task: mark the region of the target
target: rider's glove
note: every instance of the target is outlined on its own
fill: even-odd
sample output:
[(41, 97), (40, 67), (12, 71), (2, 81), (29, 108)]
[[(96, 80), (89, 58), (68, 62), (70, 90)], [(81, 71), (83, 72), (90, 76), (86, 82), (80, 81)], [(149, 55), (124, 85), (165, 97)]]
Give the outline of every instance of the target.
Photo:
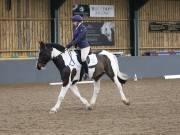
[(66, 45), (66, 49), (67, 47), (68, 49), (73, 46), (77, 44), (76, 43), (74, 40), (70, 42), (70, 43)]

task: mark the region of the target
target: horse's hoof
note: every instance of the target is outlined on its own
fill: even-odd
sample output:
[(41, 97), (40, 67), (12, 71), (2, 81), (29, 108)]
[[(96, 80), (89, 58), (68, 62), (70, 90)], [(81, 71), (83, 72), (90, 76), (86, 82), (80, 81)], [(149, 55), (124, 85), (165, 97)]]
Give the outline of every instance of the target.
[(57, 113), (57, 109), (53, 108), (48, 112), (51, 114)]
[(88, 110), (92, 110), (94, 108), (91, 106), (87, 106), (86, 109)]
[(122, 100), (125, 105), (130, 105), (130, 103), (129, 99), (125, 100)]

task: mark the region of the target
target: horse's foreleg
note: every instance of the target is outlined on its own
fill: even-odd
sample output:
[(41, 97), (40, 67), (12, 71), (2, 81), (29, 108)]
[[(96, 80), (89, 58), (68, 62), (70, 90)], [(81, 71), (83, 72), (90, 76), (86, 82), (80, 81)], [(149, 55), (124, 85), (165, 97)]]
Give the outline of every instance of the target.
[(124, 104), (129, 105), (130, 105), (129, 99), (126, 98), (122, 88), (122, 86), (117, 77), (118, 76), (114, 76), (114, 81), (116, 85), (117, 86), (121, 96), (121, 98)]
[(72, 85), (70, 88), (71, 90), (74, 94), (76, 96), (80, 99), (83, 104), (85, 104), (87, 109), (90, 110), (91, 110), (90, 104), (88, 102), (84, 97), (82, 97), (76, 85)]
[(50, 113), (54, 113), (57, 112), (58, 108), (59, 109), (62, 102), (69, 88), (69, 85), (66, 86), (61, 88), (61, 90), (58, 97), (57, 101), (55, 105), (50, 111)]
[(96, 81), (94, 81), (94, 88), (93, 95), (90, 101), (91, 106), (94, 106), (99, 92), (100, 90), (100, 80)]

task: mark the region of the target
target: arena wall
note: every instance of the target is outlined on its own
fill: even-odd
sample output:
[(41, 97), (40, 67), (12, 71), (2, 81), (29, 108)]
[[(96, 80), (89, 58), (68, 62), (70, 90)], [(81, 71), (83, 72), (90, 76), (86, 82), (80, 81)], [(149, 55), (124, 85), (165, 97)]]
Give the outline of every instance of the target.
[[(60, 79), (58, 72), (52, 64), (48, 64), (46, 70), (41, 71), (37, 71), (35, 67), (38, 48), (38, 41), (43, 40), (41, 41), (50, 42), (51, 40), (51, 29), (50, 0), (12, 0), (10, 11), (5, 5), (5, 0), (0, 0), (0, 72), (0, 84), (27, 83), (44, 83), (61, 80)], [(147, 51), (169, 51), (180, 50), (180, 32), (149, 32), (149, 22), (153, 21), (172, 22), (180, 22), (180, 0), (150, 0), (138, 11), (139, 35), (139, 45), (140, 53), (142, 54)], [(115, 9), (115, 18), (95, 18), (85, 17), (85, 22), (96, 22), (111, 21), (115, 23), (115, 44), (112, 46), (91, 46), (95, 50), (100, 50), (105, 49), (111, 51), (122, 51), (128, 54), (131, 48), (130, 45), (129, 32), (129, 9), (128, 0), (66, 0), (62, 5), (58, 11), (59, 33), (59, 42), (65, 46), (72, 38), (72, 25), (70, 18), (72, 15), (72, 8), (74, 4), (84, 4), (91, 5), (89, 4), (102, 5), (114, 5)], [(179, 60), (180, 56), (141, 56), (139, 57), (118, 57), (121, 70), (132, 77), (136, 74), (140, 77), (160, 77), (166, 74), (180, 74), (179, 66), (180, 68)], [(9, 60), (6, 58), (14, 58)]]
[[(0, 61), (0, 84), (11, 84), (32, 83), (44, 83), (55, 82), (60, 81), (60, 77), (59, 72), (56, 68), (53, 63), (49, 62), (45, 70), (38, 71), (35, 67), (36, 63), (36, 59), (32, 59), (30, 60), (10, 60)], [(127, 74), (131, 77), (134, 77), (134, 74), (141, 78), (142, 77), (161, 77), (164, 75), (170, 74), (171, 75), (180, 74), (180, 69), (179, 71), (180, 64), (179, 60), (180, 56), (148, 56), (128, 57), (122, 57), (118, 57), (119, 62), (120, 70), (121, 71)], [(104, 77), (105, 80), (108, 77)]]

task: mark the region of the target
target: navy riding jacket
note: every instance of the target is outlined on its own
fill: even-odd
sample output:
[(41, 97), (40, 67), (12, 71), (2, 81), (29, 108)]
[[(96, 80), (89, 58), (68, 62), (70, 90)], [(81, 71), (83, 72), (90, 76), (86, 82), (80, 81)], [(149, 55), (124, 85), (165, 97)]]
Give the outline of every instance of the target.
[(73, 29), (73, 40), (68, 44), (68, 48), (69, 48), (74, 45), (77, 45), (77, 47), (82, 48), (88, 47), (90, 45), (87, 40), (86, 38), (87, 28), (82, 24), (81, 24)]

